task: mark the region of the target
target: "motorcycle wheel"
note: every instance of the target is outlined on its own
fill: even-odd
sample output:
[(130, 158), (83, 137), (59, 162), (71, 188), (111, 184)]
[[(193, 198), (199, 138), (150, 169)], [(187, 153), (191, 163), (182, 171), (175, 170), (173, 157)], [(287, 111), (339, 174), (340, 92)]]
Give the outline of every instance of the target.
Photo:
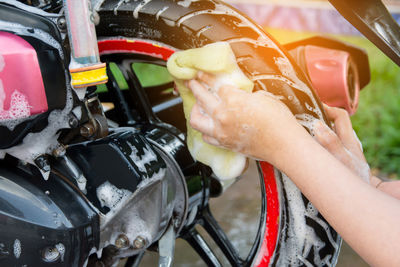
[[(306, 128), (313, 117), (326, 121), (320, 102), (305, 77), (281, 46), (251, 20), (233, 8), (221, 2), (212, 0), (185, 0), (181, 1), (155, 0), (133, 1), (105, 0), (99, 8), (100, 22), (96, 29), (99, 40), (99, 48), (100, 54), (112, 59), (113, 56), (131, 58), (137, 58), (139, 62), (151, 62), (162, 66), (174, 51), (198, 47), (217, 41), (225, 41), (229, 42), (242, 70), (255, 84), (255, 90), (265, 90), (279, 97), (291, 110)], [(202, 215), (211, 226), (205, 229), (219, 247), (232, 266), (335, 266), (340, 248), (341, 238), (287, 177), (265, 162), (258, 162), (263, 185), (261, 191), (263, 198), (258, 235), (248, 256), (243, 260), (210, 213), (206, 210)], [(196, 230), (185, 238), (208, 266), (221, 266), (214, 254)], [(120, 110), (123, 115), (126, 125), (129, 125), (129, 106), (120, 105)], [(158, 121), (154, 106), (146, 111)], [(138, 99), (133, 105), (141, 101), (147, 102), (149, 99)], [(178, 115), (169, 112), (169, 119)], [(168, 118), (160, 119), (169, 122)]]

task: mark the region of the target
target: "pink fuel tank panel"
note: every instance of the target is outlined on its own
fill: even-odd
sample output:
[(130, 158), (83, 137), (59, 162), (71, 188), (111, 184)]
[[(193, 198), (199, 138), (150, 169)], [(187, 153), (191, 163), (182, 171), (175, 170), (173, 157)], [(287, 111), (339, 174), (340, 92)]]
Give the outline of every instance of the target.
[(5, 32), (0, 32), (0, 121), (24, 118), (47, 111), (48, 107), (45, 90), (40, 69), (36, 51), (29, 43), (19, 36)]

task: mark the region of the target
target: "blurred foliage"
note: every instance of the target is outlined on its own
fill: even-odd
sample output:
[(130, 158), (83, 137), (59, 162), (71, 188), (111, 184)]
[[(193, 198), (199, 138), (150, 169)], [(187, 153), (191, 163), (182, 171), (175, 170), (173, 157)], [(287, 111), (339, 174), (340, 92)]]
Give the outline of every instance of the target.
[[(380, 169), (382, 173), (393, 174), (400, 178), (400, 68), (396, 65), (369, 41), (362, 37), (334, 36), (335, 37), (362, 47), (367, 50), (369, 57), (371, 72), (371, 82), (360, 92), (360, 101), (358, 111), (352, 118), (353, 126), (363, 145), (365, 155), (371, 167)], [(310, 33), (303, 33), (270, 29), (266, 29), (272, 36), (282, 43), (294, 41), (314, 35)]]

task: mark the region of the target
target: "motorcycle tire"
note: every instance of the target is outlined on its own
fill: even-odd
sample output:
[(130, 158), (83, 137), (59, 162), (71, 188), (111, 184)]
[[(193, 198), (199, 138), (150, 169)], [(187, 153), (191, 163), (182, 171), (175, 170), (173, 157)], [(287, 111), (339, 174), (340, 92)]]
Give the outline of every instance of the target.
[[(99, 44), (100, 53), (106, 54), (115, 53), (136, 53), (150, 55), (165, 61), (173, 51), (193, 48), (219, 41), (229, 41), (240, 68), (255, 84), (255, 90), (265, 90), (273, 94), (286, 104), (307, 129), (311, 120), (315, 118), (327, 121), (320, 103), (305, 76), (282, 47), (261, 28), (244, 15), (229, 5), (215, 0), (147, 0), (139, 1), (107, 0), (102, 2), (98, 10), (100, 21), (96, 28)], [(340, 248), (341, 238), (322, 216), (286, 176), (263, 161), (260, 165), (264, 176), (267, 204), (267, 209), (263, 237), (258, 248), (258, 255), (250, 265), (257, 266), (335, 266)], [(277, 192), (277, 201), (274, 201), (271, 187)], [(152, 45), (156, 48), (162, 46), (162, 50), (151, 50)], [(276, 223), (276, 234), (272, 231)], [(277, 217), (271, 217), (275, 211)], [(137, 48), (132, 48), (135, 42)]]

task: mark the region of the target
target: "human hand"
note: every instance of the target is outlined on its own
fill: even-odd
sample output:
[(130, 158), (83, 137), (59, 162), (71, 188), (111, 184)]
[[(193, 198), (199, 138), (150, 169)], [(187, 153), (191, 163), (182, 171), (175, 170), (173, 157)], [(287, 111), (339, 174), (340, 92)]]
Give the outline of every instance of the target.
[(215, 78), (211, 75), (200, 72), (197, 79), (189, 81), (187, 85), (191, 89), (197, 101), (192, 110), (190, 121), (191, 126), (195, 129), (203, 133), (203, 140), (208, 143), (214, 145), (224, 147), (251, 157), (268, 161), (275, 165), (279, 160), (281, 153), (287, 153), (290, 148), (290, 143), (295, 141), (297, 136), (302, 135), (307, 135), (307, 133), (297, 122), (295, 118), (287, 107), (268, 93), (263, 91), (252, 93), (245, 92), (231, 85), (224, 85), (220, 86), (217, 92), (213, 92), (205, 87), (215, 88)]
[(314, 125), (314, 134), (317, 141), (326, 149), (350, 169), (358, 176), (362, 178), (366, 182), (370, 183), (371, 178), (370, 174), (370, 170), (363, 153), (360, 141), (358, 139), (354, 131), (348, 114), (346, 110), (325, 105), (324, 106), (326, 113), (329, 119), (334, 122), (334, 128), (335, 132), (323, 123), (321, 121), (317, 121)]

